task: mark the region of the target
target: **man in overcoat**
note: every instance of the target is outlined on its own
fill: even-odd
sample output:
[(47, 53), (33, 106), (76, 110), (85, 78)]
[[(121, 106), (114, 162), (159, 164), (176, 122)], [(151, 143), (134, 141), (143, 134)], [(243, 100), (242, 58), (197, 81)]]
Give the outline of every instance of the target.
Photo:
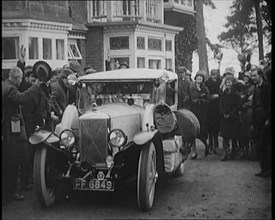
[(61, 118), (65, 109), (70, 102), (70, 91), (68, 88), (69, 86), (67, 77), (74, 73), (69, 69), (62, 69), (60, 73), (60, 78), (58, 78), (55, 82), (51, 84), (51, 98), (55, 108), (56, 109), (58, 110), (58, 117)]
[(263, 80), (263, 72), (261, 68), (255, 66), (251, 68), (251, 75), (253, 82), (256, 86), (254, 91), (252, 101), (253, 123), (253, 128), (256, 147), (256, 151), (259, 156), (261, 171), (255, 174), (256, 176), (265, 177), (270, 176), (271, 172), (271, 143), (267, 140), (271, 140), (271, 135), (270, 131), (271, 123), (271, 89), (269, 84)]
[(187, 70), (185, 67), (181, 66), (178, 69), (179, 82), (178, 89), (178, 109), (183, 109), (181, 108), (189, 109), (190, 111), (191, 105), (191, 92), (190, 88), (191, 84), (186, 78), (186, 74)]
[(28, 154), (27, 149), (28, 143), (25, 129), (24, 122), (21, 111), (20, 104), (28, 103), (37, 93), (41, 84), (37, 82), (31, 87), (23, 93), (18, 92), (18, 88), (22, 80), (23, 74), (20, 68), (15, 67), (10, 70), (9, 74), (9, 78), (2, 84), (2, 145), (2, 160), (3, 182), (3, 193), (7, 199), (15, 199), (19, 200), (24, 198), (23, 195), (17, 192), (17, 180), (19, 165), (27, 161)]

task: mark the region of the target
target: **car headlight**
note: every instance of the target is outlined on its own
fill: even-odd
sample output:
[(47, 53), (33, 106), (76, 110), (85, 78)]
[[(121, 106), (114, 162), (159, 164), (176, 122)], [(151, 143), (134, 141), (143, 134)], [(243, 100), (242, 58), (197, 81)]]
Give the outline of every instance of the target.
[(75, 141), (75, 139), (76, 139), (74, 134), (71, 130), (65, 129), (67, 130), (62, 131), (60, 135), (60, 141), (61, 145), (65, 146), (65, 148), (68, 148), (74, 145)]
[(111, 131), (109, 136), (110, 144), (114, 147), (119, 147), (123, 146), (126, 142), (126, 136), (122, 130), (118, 129), (115, 129)]

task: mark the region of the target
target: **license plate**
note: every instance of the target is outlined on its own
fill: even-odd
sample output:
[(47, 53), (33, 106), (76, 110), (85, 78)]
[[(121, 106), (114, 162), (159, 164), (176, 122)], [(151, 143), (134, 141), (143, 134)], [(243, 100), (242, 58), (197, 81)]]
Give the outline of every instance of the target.
[(101, 180), (97, 179), (89, 179), (91, 180), (83, 179), (76, 179), (74, 180), (73, 189), (78, 190), (84, 190), (101, 191), (114, 191), (114, 185), (113, 181), (105, 179)]

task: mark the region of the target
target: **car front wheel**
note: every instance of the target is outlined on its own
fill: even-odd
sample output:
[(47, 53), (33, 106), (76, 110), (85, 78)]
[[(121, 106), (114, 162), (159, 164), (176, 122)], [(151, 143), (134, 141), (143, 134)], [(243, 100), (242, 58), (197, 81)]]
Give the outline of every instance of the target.
[(138, 205), (142, 211), (146, 211), (152, 208), (153, 204), (155, 191), (155, 187), (158, 175), (156, 169), (156, 150), (154, 144), (151, 142), (144, 146), (141, 150), (141, 151), (139, 159), (138, 169), (137, 186), (137, 199)]
[(34, 162), (34, 183), (36, 192), (39, 202), (42, 207), (47, 207), (51, 206), (55, 203), (56, 197), (55, 190), (56, 186), (52, 177), (52, 168), (53, 164), (51, 160), (50, 161), (49, 149), (46, 147), (41, 146), (38, 150), (37, 148), (35, 155)]

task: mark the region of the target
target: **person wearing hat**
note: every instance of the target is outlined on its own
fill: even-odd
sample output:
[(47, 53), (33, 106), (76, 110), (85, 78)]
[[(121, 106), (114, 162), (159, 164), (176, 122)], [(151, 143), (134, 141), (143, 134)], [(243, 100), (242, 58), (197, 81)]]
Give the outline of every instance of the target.
[(128, 69), (129, 67), (128, 63), (124, 61), (125, 62), (121, 63), (119, 69)]
[(219, 78), (219, 73), (218, 69), (212, 69), (210, 72), (210, 76), (208, 80), (205, 83), (205, 84), (209, 91), (210, 95), (209, 106), (208, 105), (209, 127), (208, 132), (210, 153), (212, 150), (214, 154), (217, 153), (217, 149), (219, 148), (218, 136), (220, 128), (220, 121), (219, 117), (216, 116), (219, 115), (219, 102), (220, 92), (219, 88), (221, 81), (220, 76)]
[[(198, 137), (203, 143), (205, 146), (205, 155), (206, 157), (209, 153), (209, 146), (207, 142), (208, 124), (208, 113), (207, 111), (209, 99), (209, 91), (207, 87), (206, 87), (204, 83), (205, 79), (205, 74), (203, 71), (199, 70), (196, 75), (194, 83), (192, 84), (190, 88), (191, 92), (191, 111), (195, 114), (198, 119), (200, 123), (200, 133)], [(196, 159), (197, 155), (196, 147), (197, 146), (193, 145), (191, 159)]]
[(22, 81), (20, 85), (19, 90), (20, 91), (22, 92), (26, 90), (32, 85), (33, 85), (36, 79), (36, 78), (33, 73), (33, 66), (28, 66), (24, 67), (24, 68)]
[(247, 159), (248, 159), (250, 155), (252, 160), (254, 156), (255, 158), (255, 151), (254, 146), (253, 146), (251, 137), (250, 128), (252, 121), (252, 98), (255, 87), (252, 82), (251, 75), (250, 71), (245, 71), (244, 74), (244, 87), (243, 91), (241, 95), (242, 102), (242, 106), (240, 112), (240, 123), (241, 121), (240, 130), (240, 134), (239, 141), (241, 152), (241, 157), (243, 157)]
[[(239, 133), (239, 129), (240, 123), (239, 112), (242, 103), (240, 95), (234, 87), (235, 80), (233, 76), (230, 74), (224, 77), (225, 88), (221, 95), (220, 100), (220, 133), (223, 139), (222, 146), (223, 144), (223, 156), (221, 161), (225, 161), (230, 159), (234, 159), (236, 147), (236, 142), (233, 142), (233, 139), (237, 140)], [(230, 153), (230, 138), (232, 141), (232, 149)]]
[(55, 107), (58, 111), (58, 115), (57, 115), (61, 120), (61, 116), (62, 116), (64, 111), (68, 104), (70, 104), (69, 99), (70, 98), (69, 87), (68, 79), (67, 79), (69, 75), (74, 74), (71, 69), (62, 69), (60, 73), (60, 77), (58, 80), (51, 84), (52, 89), (51, 94), (51, 98), (53, 103)]
[(75, 74), (76, 72), (77, 77), (85, 75), (84, 74), (84, 70), (80, 64), (78, 64), (80, 63), (76, 61), (72, 61), (69, 63), (69, 67)]
[(222, 93), (226, 88), (225, 83), (225, 78), (228, 74), (229, 75), (234, 77), (235, 71), (233, 67), (229, 67), (225, 68), (225, 69), (224, 73), (222, 77), (222, 81), (220, 85), (220, 89)]
[(88, 74), (92, 74), (98, 72), (96, 70), (91, 67), (89, 68), (85, 71), (86, 75)]
[(181, 108), (189, 109), (190, 111), (191, 105), (191, 93), (190, 89), (191, 83), (186, 78), (186, 73), (187, 69), (183, 66), (179, 66), (177, 72), (179, 81), (178, 84), (178, 109), (183, 109)]

